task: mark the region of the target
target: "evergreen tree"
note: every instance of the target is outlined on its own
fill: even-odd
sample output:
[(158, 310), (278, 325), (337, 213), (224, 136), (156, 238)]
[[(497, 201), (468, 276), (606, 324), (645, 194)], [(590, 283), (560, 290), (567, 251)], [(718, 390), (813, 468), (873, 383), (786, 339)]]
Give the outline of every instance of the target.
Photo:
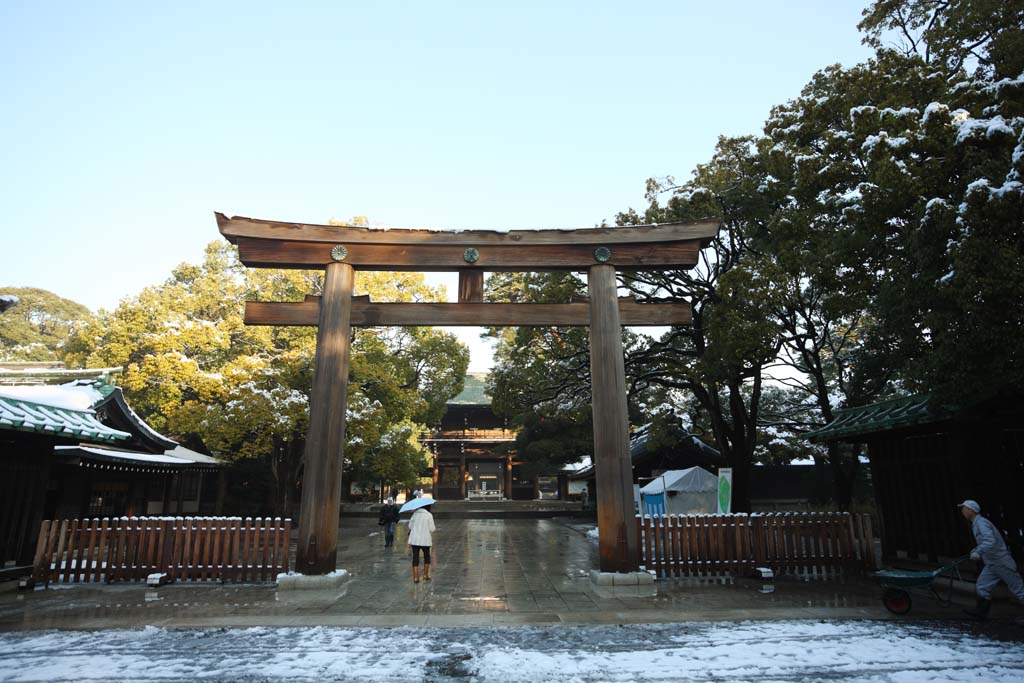
[[(316, 344), (316, 328), (245, 326), (243, 320), (244, 300), (299, 300), (322, 289), (322, 274), (316, 272), (243, 268), (233, 247), (220, 241), (208, 245), (202, 265), (182, 264), (167, 282), (125, 300), (112, 312), (104, 312), (73, 335), (66, 347), (66, 360), (73, 365), (123, 365), (122, 385), (132, 406), (155, 428), (230, 460), (254, 458), (267, 461), (273, 482), (274, 508), (286, 514), (299, 481)], [(348, 482), (370, 483), (384, 478), (406, 486), (414, 484), (425, 464), (425, 453), (415, 439), (424, 424), (438, 417), (448, 399), (461, 390), (469, 352), (451, 335), (424, 328), (354, 329), (352, 341), (345, 472)], [(355, 294), (369, 294), (375, 301), (439, 300), (444, 294), (426, 286), (420, 273), (358, 273)]]
[(76, 328), (88, 322), (93, 316), (92, 312), (85, 306), (45, 290), (35, 288), (1, 287), (0, 295), (17, 298), (17, 303), (11, 306), (0, 319), (0, 361), (10, 362), (25, 361), (58, 361), (64, 341)]

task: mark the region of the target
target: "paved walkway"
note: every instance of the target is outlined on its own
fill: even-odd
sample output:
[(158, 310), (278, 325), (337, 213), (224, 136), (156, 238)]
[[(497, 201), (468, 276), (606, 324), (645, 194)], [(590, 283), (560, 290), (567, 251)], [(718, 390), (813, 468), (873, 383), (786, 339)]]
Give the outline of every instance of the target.
[[(438, 520), (432, 582), (412, 583), (409, 557), (402, 526), (395, 548), (384, 550), (381, 530), (372, 520), (350, 519), (342, 526), (338, 566), (349, 570), (353, 576), (340, 591), (277, 591), (273, 585), (171, 585), (154, 590), (138, 584), (93, 587), (89, 585), (0, 593), (0, 630), (51, 628), (92, 629), (150, 625), (168, 627), (256, 626), (484, 626), (518, 624), (601, 624), (764, 619), (891, 619), (880, 603), (878, 587), (863, 578), (806, 582), (780, 577), (772, 594), (760, 593), (761, 584), (753, 580), (658, 580), (654, 591), (645, 587), (602, 589), (590, 584), (589, 570), (597, 566), (597, 546), (580, 527), (554, 520)], [(959, 608), (940, 608), (925, 599), (915, 601), (911, 617), (961, 617)], [(999, 604), (994, 610), (1003, 617), (1024, 615), (1015, 605)]]

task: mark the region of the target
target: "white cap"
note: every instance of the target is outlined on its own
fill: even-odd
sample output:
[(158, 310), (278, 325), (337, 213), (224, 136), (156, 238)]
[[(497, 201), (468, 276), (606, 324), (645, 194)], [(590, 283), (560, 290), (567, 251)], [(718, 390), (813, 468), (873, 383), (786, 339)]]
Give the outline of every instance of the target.
[(979, 504), (973, 500), (968, 499), (958, 504), (958, 508), (966, 508), (970, 509), (976, 513), (980, 513), (981, 509)]

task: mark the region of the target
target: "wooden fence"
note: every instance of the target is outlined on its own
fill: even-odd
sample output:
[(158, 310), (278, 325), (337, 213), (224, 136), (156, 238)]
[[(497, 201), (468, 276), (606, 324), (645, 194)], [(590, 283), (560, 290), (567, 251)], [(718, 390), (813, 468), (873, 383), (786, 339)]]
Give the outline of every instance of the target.
[(245, 582), (274, 581), (278, 572), (287, 572), (291, 520), (278, 518), (168, 518), (124, 517), (116, 518), (43, 521), (35, 553), (33, 579), (35, 584), (143, 581), (151, 574), (166, 574), (165, 581), (204, 581)]
[(640, 564), (662, 577), (685, 576), (748, 575), (757, 567), (768, 567), (778, 574), (827, 575), (850, 572), (861, 573), (875, 569), (870, 516), (866, 514), (832, 513), (777, 513), (760, 515), (636, 516), (640, 541)]

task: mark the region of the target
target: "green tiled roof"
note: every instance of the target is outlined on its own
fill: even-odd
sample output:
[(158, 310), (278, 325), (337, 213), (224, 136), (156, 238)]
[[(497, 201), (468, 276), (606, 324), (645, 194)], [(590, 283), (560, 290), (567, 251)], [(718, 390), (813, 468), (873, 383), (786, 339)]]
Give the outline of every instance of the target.
[(835, 419), (820, 429), (804, 434), (809, 440), (817, 442), (849, 439), (853, 437), (938, 421), (948, 418), (952, 413), (929, 405), (928, 395), (918, 395), (884, 401), (866, 406), (837, 410)]
[(53, 406), (8, 396), (0, 395), (0, 429), (49, 434), (60, 437), (113, 443), (131, 438), (131, 434), (108, 427), (99, 421), (92, 410), (78, 410)]
[(490, 396), (486, 394), (485, 390), (486, 380), (489, 373), (467, 373), (465, 380), (463, 391), (448, 402), (449, 404), (472, 405), (490, 405), (492, 401)]

